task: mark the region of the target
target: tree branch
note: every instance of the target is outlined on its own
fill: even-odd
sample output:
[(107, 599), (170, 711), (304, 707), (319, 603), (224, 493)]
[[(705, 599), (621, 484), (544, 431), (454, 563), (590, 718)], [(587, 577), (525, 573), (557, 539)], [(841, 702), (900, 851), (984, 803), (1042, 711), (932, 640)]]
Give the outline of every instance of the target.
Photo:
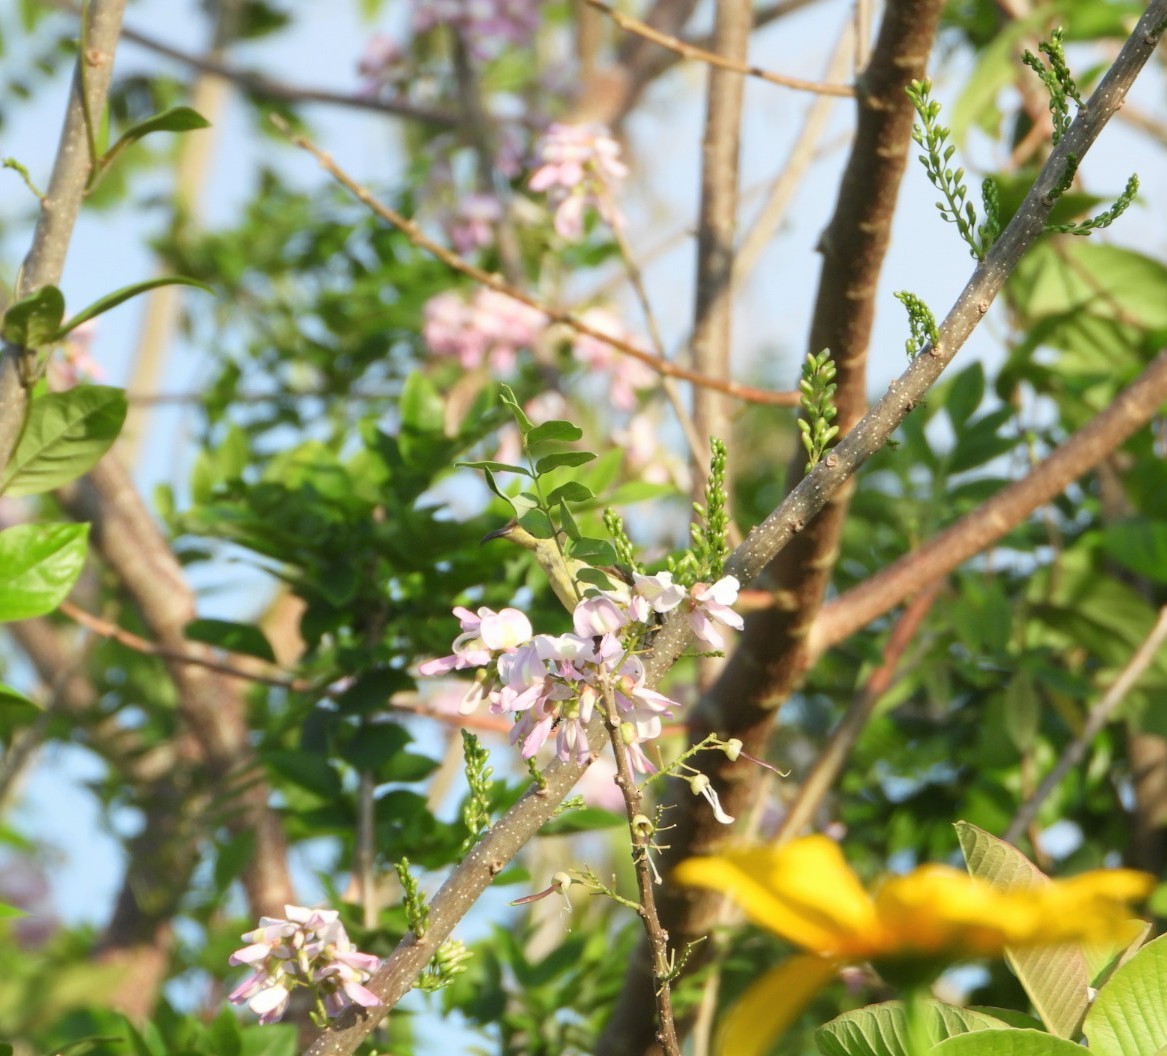
[[(88, 21), (82, 27), (81, 42), (55, 162), (29, 250), (15, 284), (13, 300), (18, 300), (47, 285), (55, 285), (60, 281), (71, 236), (85, 194), (87, 182), (95, 160), (90, 154), (90, 122), (104, 113), (124, 8), (126, 0), (93, 0)], [(36, 351), (4, 342), (0, 357), (0, 468), (7, 465), (23, 429), (34, 378)]]

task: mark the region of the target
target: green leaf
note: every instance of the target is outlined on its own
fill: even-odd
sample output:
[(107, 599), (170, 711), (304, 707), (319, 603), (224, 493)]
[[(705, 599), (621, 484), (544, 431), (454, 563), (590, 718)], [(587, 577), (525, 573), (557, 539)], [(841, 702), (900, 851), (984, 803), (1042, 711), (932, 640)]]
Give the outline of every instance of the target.
[(210, 618), (201, 618), (192, 621), (185, 626), (184, 633), (186, 638), (208, 644), (228, 651), (258, 658), (273, 663), (277, 661), (271, 645), (263, 632), (255, 625)]
[[(816, 1031), (813, 1039), (823, 1056), (908, 1056), (908, 1036), (906, 1019), (901, 1001), (893, 1001), (870, 1006), (840, 1015)], [(929, 1002), (928, 1033), (933, 1042), (970, 1032), (1000, 1031), (1007, 1026), (1002, 1021), (984, 1013), (936, 1002)]]
[(215, 890), (223, 893), (231, 882), (241, 875), (243, 871), (250, 863), (254, 857), (256, 846), (256, 837), (254, 831), (244, 830), (229, 839), (219, 847), (215, 860), (213, 875)]
[(1069, 1041), (1040, 1031), (1010, 1029), (988, 1032), (979, 1032), (960, 1035), (942, 1042), (931, 1050), (930, 1056), (1081, 1056), (1085, 1049)]
[(58, 339), (57, 334), (64, 314), (65, 304), (61, 290), (48, 284), (9, 306), (0, 325), (0, 333), (6, 342), (29, 349), (38, 349), (50, 345)]
[(341, 795), (342, 789), (340, 778), (325, 756), (317, 752), (291, 749), (271, 749), (262, 753), (263, 762), (286, 780), (328, 801)]
[(445, 405), (433, 382), (420, 371), (413, 371), (406, 378), (399, 402), (402, 427), (420, 433), (442, 433), (444, 421)]
[(529, 478), (533, 476), (530, 470), (524, 467), (512, 464), (490, 460), (457, 462), (456, 467), (476, 469), (492, 472), (507, 472), (524, 475)]
[(367, 725), (353, 730), (351, 740), (341, 748), (341, 758), (356, 769), (362, 771), (377, 772), (378, 767), (404, 751), (412, 741), (412, 737), (406, 729), (398, 723), (386, 722)]
[(508, 408), (515, 419), (521, 434), (525, 437), (531, 432), (534, 427), (517, 400), (512, 389), (505, 384), (500, 387), (500, 401)]
[(526, 443), (529, 449), (538, 445), (551, 442), (574, 442), (582, 438), (583, 434), (582, 430), (571, 422), (560, 420), (551, 420), (531, 429), (526, 435)]
[(123, 425), (127, 409), (125, 393), (119, 389), (103, 386), (80, 386), (63, 392), (49, 393), (33, 399), (25, 427), (9, 464), (0, 480), (0, 491), (14, 497), (43, 493), (75, 479), (91, 469), (112, 445)]
[(1143, 947), (1102, 987), (1086, 1018), (1084, 1030), (1092, 1053), (1098, 1056), (1145, 1056), (1167, 1047), (1167, 936), (1162, 936)]
[(536, 473), (541, 475), (561, 467), (576, 467), (592, 461), (597, 457), (594, 453), (581, 451), (569, 451), (548, 455), (539, 459), (536, 464)]
[(1148, 518), (1136, 518), (1107, 525), (1102, 530), (1102, 546), (1107, 555), (1137, 574), (1159, 583), (1167, 582), (1167, 524)]
[(606, 540), (591, 539), (586, 537), (573, 542), (569, 549), (569, 555), (596, 565), (613, 565), (620, 559), (611, 543)]
[(106, 312), (137, 295), (159, 287), (170, 285), (183, 285), (197, 288), (213, 294), (213, 289), (201, 281), (180, 276), (164, 276), (123, 287), (104, 296), (91, 304), (63, 324), (58, 323), (59, 327), (54, 334), (52, 339), (57, 342), (79, 325)]
[(38, 523), (12, 526), (0, 533), (0, 622), (32, 618), (52, 611), (66, 598), (83, 567), (87, 550), (89, 524)]
[[(1083, 951), (1077, 944), (1007, 952), (1007, 959), (1047, 1028), (1060, 1038), (1076, 1037), (1089, 1004), (1088, 989), (1091, 983), (1091, 974)], [(1049, 881), (1044, 874), (1014, 847), (972, 824), (961, 821), (954, 826), (970, 873), (1001, 887), (1036, 886)]]
[(148, 135), (157, 132), (171, 132), (178, 133), (208, 128), (211, 124), (195, 110), (185, 106), (175, 106), (155, 114), (133, 125), (124, 132), (99, 161), (100, 168), (107, 168), (118, 155), (129, 146)]
[(548, 505), (553, 507), (562, 502), (584, 502), (594, 498), (594, 493), (588, 487), (576, 481), (570, 481), (554, 489), (547, 497)]
[(299, 1048), (296, 1028), (287, 1024), (269, 1024), (267, 1025), (254, 1025), (244, 1029), (242, 1036), (241, 1056), (295, 1056)]

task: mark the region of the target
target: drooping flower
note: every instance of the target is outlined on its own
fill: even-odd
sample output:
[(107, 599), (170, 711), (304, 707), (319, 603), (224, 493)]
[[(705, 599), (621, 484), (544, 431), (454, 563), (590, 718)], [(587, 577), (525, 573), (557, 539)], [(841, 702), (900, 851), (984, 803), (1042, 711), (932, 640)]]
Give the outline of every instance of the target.
[(739, 905), (752, 922), (809, 951), (778, 965), (753, 984), (727, 1017), (718, 1047), (721, 1053), (748, 1056), (763, 1053), (839, 968), (847, 963), (912, 961), (937, 968), (962, 958), (998, 955), (1008, 948), (1098, 941), (1124, 933), (1128, 925), (1129, 904), (1148, 895), (1155, 885), (1152, 875), (1123, 869), (1098, 870), (1032, 887), (1002, 888), (947, 866), (931, 864), (885, 881), (873, 896), (867, 893), (833, 841), (817, 834), (778, 848), (741, 849), (682, 862), (672, 874), (678, 883), (720, 891)]

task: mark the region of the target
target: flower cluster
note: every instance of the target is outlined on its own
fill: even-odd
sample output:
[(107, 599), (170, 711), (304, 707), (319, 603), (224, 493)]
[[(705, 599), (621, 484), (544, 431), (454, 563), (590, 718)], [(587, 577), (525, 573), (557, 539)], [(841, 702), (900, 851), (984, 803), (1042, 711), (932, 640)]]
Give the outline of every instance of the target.
[(526, 46), (530, 41), (539, 25), (539, 0), (421, 0), (415, 7), (412, 23), (413, 33), (421, 35), (440, 25), (452, 27), (459, 32), (473, 56), (482, 62), (496, 58), (508, 46)]
[(663, 717), (679, 705), (647, 685), (644, 666), (633, 646), (657, 615), (684, 605), (696, 636), (718, 650), (724, 643), (718, 624), (741, 629), (742, 618), (729, 607), (737, 598), (738, 581), (729, 575), (712, 585), (698, 584), (689, 590), (674, 582), (668, 571), (653, 576), (637, 575), (628, 595), (597, 592), (579, 601), (573, 612), (574, 632), (558, 636), (535, 634), (527, 617), (516, 609), (454, 609), (463, 627), (450, 655), (421, 664), (421, 675), (440, 675), (456, 670), (477, 669), (476, 679), (463, 699), (461, 711), (468, 714), (485, 701), (494, 713), (514, 716), (511, 743), (520, 743), (523, 758), (531, 758), (555, 732), (557, 753), (562, 760), (584, 762), (590, 757), (586, 729), (595, 711), (610, 702), (633, 768), (644, 774), (654, 769), (641, 745), (661, 735)]
[(452, 290), (431, 298), (426, 304), (423, 337), (430, 349), (436, 354), (456, 358), (465, 369), (471, 370), (486, 365), (495, 373), (505, 373), (513, 369), (518, 349), (533, 345), (546, 328), (547, 320), (542, 312), (494, 290), (483, 287), (477, 289), (469, 302)]
[(360, 94), (364, 97), (375, 97), (384, 87), (397, 87), (410, 76), (409, 56), (401, 45), (383, 33), (376, 33), (369, 38), (358, 61), (357, 68), (361, 81)]
[(537, 147), (538, 166), (528, 182), (529, 189), (546, 192), (555, 210), (554, 225), (558, 234), (566, 240), (575, 241), (582, 237), (584, 211), (593, 205), (609, 225), (616, 227), (621, 221), (612, 199), (611, 188), (627, 175), (627, 168), (620, 159), (620, 147), (603, 126), (590, 124), (578, 125), (557, 123), (550, 126)]
[(289, 905), (284, 907), (288, 919), (262, 917), (258, 928), (243, 935), (242, 940), (248, 944), (231, 955), (229, 964), (250, 966), (254, 971), (228, 997), (232, 1003), (246, 1003), (264, 1025), (280, 1019), (286, 1010), (291, 990), (297, 987), (308, 987), (315, 996), (318, 1011), (324, 1016), (335, 1016), (351, 1004), (367, 1007), (382, 1005), (382, 1000), (363, 985), (381, 964), (377, 957), (358, 951), (348, 937), (336, 911), (311, 909)]

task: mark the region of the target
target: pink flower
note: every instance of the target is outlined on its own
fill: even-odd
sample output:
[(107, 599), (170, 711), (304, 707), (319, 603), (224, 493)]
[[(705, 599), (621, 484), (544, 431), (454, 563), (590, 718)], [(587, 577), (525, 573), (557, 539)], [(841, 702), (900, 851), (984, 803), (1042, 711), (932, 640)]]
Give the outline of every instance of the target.
[(285, 907), (286, 919), (261, 917), (260, 927), (241, 936), (248, 944), (230, 956), (229, 964), (249, 964), (255, 971), (228, 996), (232, 1003), (247, 1003), (263, 1024), (279, 1020), (286, 1010), (291, 990), (298, 986), (308, 987), (323, 1001), (327, 1012), (334, 1016), (351, 1002), (369, 1006), (383, 1002), (362, 985), (380, 966), (379, 958), (356, 950), (341, 924), (337, 911), (311, 909), (290, 905)]
[(603, 126), (555, 123), (550, 126), (537, 147), (538, 165), (528, 181), (530, 190), (547, 193), (549, 202), (555, 209), (554, 227), (564, 240), (575, 241), (582, 237), (584, 211), (589, 207), (595, 207), (610, 226), (616, 227), (623, 221), (614, 204), (613, 189), (629, 172), (620, 159), (620, 147)]
[(573, 623), (576, 634), (583, 638), (599, 637), (617, 631), (629, 622), (629, 614), (627, 609), (617, 603), (609, 594), (599, 594), (580, 601), (573, 610)]
[(474, 193), (461, 198), (449, 228), (450, 239), (459, 254), (466, 254), (478, 248), (492, 245), (495, 238), (494, 225), (502, 218), (502, 206), (494, 194)]
[(725, 576), (712, 586), (701, 583), (694, 585), (690, 592), (693, 606), (690, 616), (690, 623), (697, 637), (715, 649), (723, 649), (724, 639), (715, 624), (719, 623), (738, 630), (743, 628), (743, 618), (730, 607), (736, 602), (739, 588), (738, 580), (732, 576)]
[(447, 291), (430, 299), (424, 310), (423, 338), (434, 354), (455, 357), (466, 370), (473, 370), (488, 364), (495, 372), (504, 373), (512, 370), (518, 349), (533, 346), (546, 328), (547, 320), (542, 312), (493, 290), (479, 287), (468, 304), (458, 293)]
[(671, 573), (666, 570), (651, 576), (634, 573), (635, 593), (645, 600), (655, 613), (664, 613), (670, 611), (685, 600), (686, 592), (683, 587), (673, 582)]
[(524, 46), (529, 44), (538, 26), (539, 0), (418, 0), (413, 13), (412, 27), (415, 34), (424, 34), (439, 25), (448, 25), (461, 33), (473, 57), (480, 61), (488, 61), (498, 57), (507, 46)]
[[(656, 387), (659, 376), (649, 365), (616, 349), (610, 344), (588, 334), (577, 333), (572, 340), (573, 353), (580, 362), (596, 370), (609, 371), (611, 375), (611, 397), (613, 405), (620, 410), (631, 411), (637, 407), (637, 392)], [(629, 335), (616, 315), (606, 308), (592, 307), (582, 313), (581, 320), (595, 330), (626, 342), (644, 351), (649, 352), (648, 345), (642, 340)]]

